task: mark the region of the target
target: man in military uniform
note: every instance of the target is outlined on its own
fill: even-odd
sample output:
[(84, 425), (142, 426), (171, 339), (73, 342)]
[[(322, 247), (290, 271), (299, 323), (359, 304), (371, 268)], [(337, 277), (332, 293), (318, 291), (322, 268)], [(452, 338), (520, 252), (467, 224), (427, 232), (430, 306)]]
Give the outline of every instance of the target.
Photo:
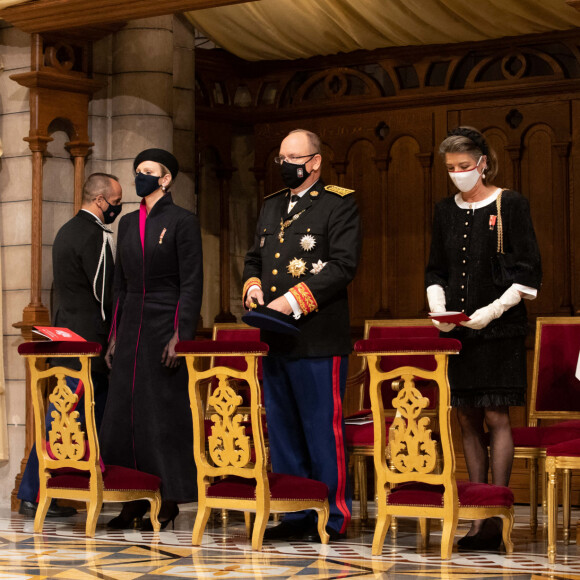
[[(343, 432), (342, 403), (346, 382), (348, 355), (351, 351), (350, 328), (347, 288), (355, 274), (360, 252), (360, 220), (352, 190), (324, 184), (320, 178), (322, 160), (319, 136), (304, 130), (291, 131), (282, 142), (276, 162), (281, 166), (282, 179), (288, 187), (267, 197), (258, 220), (254, 245), (247, 254), (245, 260), (243, 296), (246, 308), (250, 308), (254, 301), (295, 318), (299, 336), (262, 331), (261, 336), (271, 349), (263, 361), (264, 392), (272, 463), (275, 472), (307, 477), (327, 483), (329, 490), (330, 516), (327, 530), (332, 540), (344, 537), (351, 515), (351, 495), (347, 479), (347, 462)], [(315, 513), (311, 511), (286, 515), (282, 523), (265, 531), (267, 539), (318, 538), (315, 528)]]

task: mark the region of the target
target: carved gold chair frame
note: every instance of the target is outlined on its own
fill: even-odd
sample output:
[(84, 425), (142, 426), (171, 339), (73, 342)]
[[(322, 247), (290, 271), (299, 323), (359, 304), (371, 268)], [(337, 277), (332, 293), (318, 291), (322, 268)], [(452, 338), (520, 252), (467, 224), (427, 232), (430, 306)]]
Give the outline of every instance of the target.
[[(52, 498), (81, 501), (87, 504), (86, 536), (93, 537), (103, 502), (126, 502), (136, 500), (148, 500), (151, 505), (151, 517), (154, 529), (159, 530), (158, 514), (161, 506), (161, 492), (140, 489), (128, 490), (105, 490), (94, 413), (94, 391), (91, 375), (91, 358), (99, 354), (60, 353), (56, 355), (60, 359), (78, 359), (81, 369), (77, 371), (63, 366), (46, 367), (46, 355), (21, 354), (26, 358), (30, 372), (35, 429), (35, 441), (39, 464), (40, 485), (38, 506), (34, 522), (34, 533), (40, 533)], [(52, 472), (64, 469), (74, 470), (88, 474), (90, 478), (88, 489), (47, 487)], [(73, 409), (79, 398), (66, 383), (66, 377), (78, 379), (84, 384), (84, 399), (85, 421), (83, 426), (79, 420), (79, 412)], [(45, 385), (56, 378), (56, 385), (47, 400), (55, 406), (51, 428), (46, 439)]]
[[(512, 552), (511, 532), (513, 525), (513, 509), (499, 506), (460, 506), (455, 471), (455, 461), (450, 422), (450, 395), (447, 375), (448, 355), (458, 354), (456, 350), (440, 351), (427, 350), (408, 352), (414, 355), (434, 355), (437, 366), (434, 372), (411, 366), (405, 366), (386, 372), (381, 369), (380, 360), (382, 356), (401, 356), (401, 350), (391, 351), (386, 350), (382, 352), (359, 352), (367, 361), (370, 374), (370, 387), (371, 405), (374, 421), (374, 462), (377, 485), (377, 503), (378, 513), (372, 547), (372, 555), (380, 555), (387, 531), (394, 517), (410, 517), (419, 518), (423, 546), (429, 541), (429, 527), (426, 519), (442, 519), (441, 559), (451, 558), (454, 537), (459, 519), (477, 519), (498, 516), (504, 520), (503, 539), (507, 552)], [(443, 486), (442, 506), (414, 504), (408, 505), (389, 504), (388, 499), (393, 487), (411, 483)], [(438, 402), (437, 406), (440, 442), (434, 439), (431, 427), (433, 418), (424, 414), (430, 402), (418, 389), (415, 381), (419, 378), (433, 381), (438, 387)], [(397, 394), (392, 403), (398, 414), (392, 424), (387, 442), (387, 435), (381, 385), (385, 380), (392, 380)], [(438, 444), (443, 464), (439, 463)]]
[[(267, 462), (262, 422), (263, 406), (261, 402), (261, 389), (257, 376), (257, 360), (268, 352), (264, 344), (265, 349), (249, 353), (220, 352), (189, 353), (185, 350), (180, 353), (186, 359), (189, 376), (189, 391), (191, 403), (194, 433), (194, 456), (197, 468), (198, 486), (198, 509), (192, 535), (192, 545), (200, 545), (212, 509), (244, 511), (247, 532), (252, 539), (252, 549), (261, 550), (264, 532), (270, 514), (315, 509), (318, 513), (318, 530), (324, 544), (329, 538), (326, 530), (329, 514), (328, 500), (320, 501), (275, 499), (271, 497), (267, 469)], [(228, 476), (234, 476), (255, 481), (255, 496), (250, 498), (233, 497), (229, 498), (208, 496), (208, 489), (214, 481)], [(207, 369), (206, 360), (216, 357), (244, 357), (247, 367), (245, 371), (222, 366), (217, 366)], [(242, 424), (247, 413), (242, 397), (236, 392), (237, 381), (250, 385), (250, 407), (251, 433), (246, 433), (246, 426)], [(215, 377), (219, 385), (209, 394), (207, 403), (203, 399), (203, 385)], [(213, 409), (211, 433), (206, 439), (204, 423), (206, 408)], [(256, 514), (252, 532), (250, 513)]]

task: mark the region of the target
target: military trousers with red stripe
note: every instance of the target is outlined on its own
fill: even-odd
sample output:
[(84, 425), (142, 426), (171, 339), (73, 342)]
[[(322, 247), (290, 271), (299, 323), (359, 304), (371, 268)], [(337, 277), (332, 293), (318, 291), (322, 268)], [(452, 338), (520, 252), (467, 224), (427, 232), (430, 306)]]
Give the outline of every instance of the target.
[[(326, 483), (329, 489), (330, 516), (328, 527), (340, 533), (344, 533), (351, 519), (352, 507), (352, 495), (347, 475), (347, 464), (342, 403), (345, 392), (348, 360), (346, 356), (323, 357), (295, 359), (269, 355), (263, 359), (263, 381), (269, 444), (273, 471), (312, 479)], [(286, 514), (283, 519), (301, 527), (315, 524), (316, 516), (314, 510)]]

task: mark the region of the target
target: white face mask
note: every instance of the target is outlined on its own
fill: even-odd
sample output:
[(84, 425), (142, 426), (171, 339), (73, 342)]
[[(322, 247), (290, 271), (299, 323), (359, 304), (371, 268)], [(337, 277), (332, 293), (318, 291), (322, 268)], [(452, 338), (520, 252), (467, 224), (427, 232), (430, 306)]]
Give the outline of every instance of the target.
[(476, 167), (471, 170), (455, 172), (449, 172), (449, 176), (457, 188), (462, 192), (467, 192), (472, 190), (475, 186), (482, 175), (478, 170), (481, 159), (481, 156), (477, 162)]

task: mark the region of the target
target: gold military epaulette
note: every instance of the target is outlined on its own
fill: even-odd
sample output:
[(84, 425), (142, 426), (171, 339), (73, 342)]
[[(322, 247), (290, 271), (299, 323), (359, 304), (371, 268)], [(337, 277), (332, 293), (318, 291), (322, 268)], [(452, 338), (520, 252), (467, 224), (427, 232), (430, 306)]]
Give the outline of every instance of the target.
[(342, 197), (346, 196), (352, 193), (354, 193), (355, 190), (345, 188), (334, 185), (327, 185), (326, 187), (325, 185), (325, 190), (336, 194)]
[(265, 196), (264, 199), (265, 200), (270, 198), (283, 192), (285, 192), (289, 191), (289, 188), (284, 188), (275, 192)]

